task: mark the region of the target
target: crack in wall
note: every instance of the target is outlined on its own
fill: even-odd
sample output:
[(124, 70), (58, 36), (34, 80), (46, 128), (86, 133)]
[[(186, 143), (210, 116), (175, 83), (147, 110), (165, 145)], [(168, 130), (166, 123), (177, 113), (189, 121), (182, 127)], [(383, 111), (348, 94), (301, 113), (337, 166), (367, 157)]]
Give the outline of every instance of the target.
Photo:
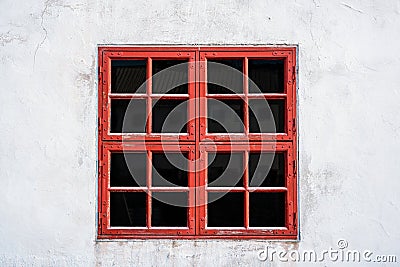
[(353, 11), (363, 14), (364, 12), (349, 5), (345, 3), (342, 3), (340, 4), (347, 8)]
[(49, 0), (48, 0), (44, 2), (45, 6), (42, 12), (41, 13), (40, 18), (41, 16), (41, 21), (40, 25), (42, 29), (43, 30), (45, 35), (42, 40), (38, 44), (36, 47), (34, 54), (33, 63), (33, 70), (35, 67), (37, 53), (38, 51), (45, 41), (47, 39), (48, 33), (47, 29), (44, 26), (44, 17), (47, 12), (48, 8), (49, 8), (50, 2)]
[(48, 14), (50, 7), (57, 7), (61, 8), (68, 9), (72, 12), (76, 11), (77, 10), (83, 6), (84, 5), (78, 4), (74, 6), (65, 4), (62, 1), (58, 0), (46, 0), (44, 3), (44, 8), (40, 14), (40, 26), (43, 32), (44, 32), (44, 36), (40, 42), (37, 45), (35, 49), (33, 61), (33, 70), (35, 67), (35, 65), (38, 51), (42, 46), (46, 40), (48, 36), (48, 32), (45, 26), (44, 27), (45, 21), (45, 15)]

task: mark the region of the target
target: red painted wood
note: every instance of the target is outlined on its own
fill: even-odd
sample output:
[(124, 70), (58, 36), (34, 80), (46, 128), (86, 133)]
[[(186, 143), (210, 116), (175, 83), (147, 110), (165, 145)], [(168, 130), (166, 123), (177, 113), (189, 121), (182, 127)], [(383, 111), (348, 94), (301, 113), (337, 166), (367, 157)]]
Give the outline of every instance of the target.
[[(99, 98), (98, 115), (99, 124), (98, 153), (99, 162), (98, 189), (98, 213), (98, 239), (146, 239), (150, 238), (219, 239), (296, 239), (298, 235), (297, 194), (297, 148), (296, 113), (296, 47), (233, 46), (227, 47), (147, 46), (125, 47), (103, 46), (98, 49), (99, 72), (98, 94)], [(284, 188), (249, 188), (246, 184), (233, 190), (245, 193), (245, 199), (244, 212), (244, 228), (207, 228), (206, 205), (207, 192), (229, 190), (225, 188), (206, 188), (207, 168), (207, 153), (211, 151), (244, 151), (246, 170), (248, 153), (255, 151), (280, 151), (286, 154), (286, 183)], [(146, 126), (146, 134), (130, 134), (122, 138), (121, 134), (110, 133), (110, 99), (137, 99), (147, 99), (146, 112), (151, 116), (151, 101), (158, 99), (189, 99), (188, 112), (188, 134), (155, 134), (151, 132), (151, 121)], [(243, 72), (246, 78), (248, 71), (248, 59), (277, 59), (284, 60), (284, 93), (248, 94), (248, 79), (244, 79), (244, 93), (239, 95), (206, 94), (207, 59), (234, 59), (244, 59)], [(188, 187), (180, 188), (159, 188), (151, 186), (151, 159), (153, 151), (163, 151), (164, 148), (170, 151), (185, 151), (189, 153), (189, 176)], [(147, 186), (139, 188), (111, 188), (109, 184), (110, 166), (110, 152), (125, 151), (147, 151), (148, 165), (146, 174)], [(118, 228), (110, 226), (109, 195), (110, 191), (144, 191), (150, 193), (147, 198), (146, 227)], [(189, 195), (189, 203), (193, 204), (188, 209), (188, 227), (173, 228), (151, 227), (151, 195), (152, 191), (165, 192), (187, 191)], [(163, 95), (152, 94), (151, 83), (152, 59), (187, 59), (189, 63), (189, 91), (187, 95)], [(285, 192), (286, 198), (285, 227), (277, 229), (273, 228), (253, 228), (249, 226), (249, 190), (264, 192)], [(207, 98), (222, 99), (244, 99), (245, 103), (244, 117), (245, 130), (243, 134), (210, 134), (206, 133), (207, 121)], [(247, 106), (248, 99), (282, 99), (286, 102), (285, 119), (285, 133), (271, 134), (249, 133), (249, 122)], [(112, 94), (110, 89), (111, 81), (111, 60), (140, 59), (147, 60), (147, 78), (149, 82), (145, 94)], [(249, 179), (247, 171), (244, 176), (245, 183)]]

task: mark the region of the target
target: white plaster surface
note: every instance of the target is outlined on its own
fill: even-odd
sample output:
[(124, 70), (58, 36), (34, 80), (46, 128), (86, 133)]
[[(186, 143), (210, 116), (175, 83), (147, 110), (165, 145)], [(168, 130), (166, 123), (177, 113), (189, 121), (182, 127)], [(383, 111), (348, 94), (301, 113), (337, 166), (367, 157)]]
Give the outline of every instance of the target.
[[(285, 250), (293, 249), (322, 251), (336, 246), (338, 238), (347, 239), (350, 249), (371, 250), (374, 254), (395, 255), (400, 262), (400, 114), (400, 0), (266, 1), (257, 0), (149, 1), (48, 0), (44, 1), (0, 0), (0, 265), (1, 266), (234, 266), (281, 266), (280, 261), (262, 262), (257, 259), (258, 250), (267, 244)], [(164, 240), (96, 242), (97, 78), (97, 44), (218, 44), (299, 44), (298, 107), (299, 158), (301, 242), (236, 241), (192, 241)], [(317, 265), (334, 265), (330, 260)], [(293, 267), (310, 263), (292, 263)], [(370, 263), (371, 267), (385, 264)]]

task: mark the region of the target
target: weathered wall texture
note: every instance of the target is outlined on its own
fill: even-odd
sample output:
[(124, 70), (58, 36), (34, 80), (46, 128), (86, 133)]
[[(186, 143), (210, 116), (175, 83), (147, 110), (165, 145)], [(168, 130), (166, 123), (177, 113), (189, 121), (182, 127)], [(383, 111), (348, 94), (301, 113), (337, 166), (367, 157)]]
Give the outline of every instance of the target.
[(368, 249), (377, 254), (396, 254), (400, 262), (400, 193), (400, 164), (398, 154), (400, 150), (400, 53), (400, 1), (393, 0), (291, 1), (231, 0), (185, 1), (181, 0), (127, 1), (62, 0), (32, 1), (1, 0), (0, 5), (0, 148), (0, 265), (73, 266), (110, 265), (164, 265), (231, 266), (235, 264), (273, 266), (281, 263), (257, 260), (258, 251), (268, 243), (264, 241), (183, 241), (161, 240), (117, 242), (96, 242), (96, 196), (97, 44), (295, 44), (299, 44), (298, 111), (301, 242), (269, 242), (270, 246), (282, 249), (314, 249), (318, 251), (336, 247), (338, 238), (346, 239), (351, 249)]

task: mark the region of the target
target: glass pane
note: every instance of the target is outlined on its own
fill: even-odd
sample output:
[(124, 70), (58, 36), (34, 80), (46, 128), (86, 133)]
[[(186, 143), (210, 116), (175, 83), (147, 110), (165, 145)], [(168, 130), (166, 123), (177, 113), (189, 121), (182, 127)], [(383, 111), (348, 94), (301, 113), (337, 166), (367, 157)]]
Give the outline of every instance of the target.
[(242, 72), (243, 68), (243, 60), (209, 60), (207, 63), (207, 86), (209, 94), (226, 94), (243, 93), (243, 76)]
[(131, 193), (121, 192), (110, 192), (110, 222), (111, 226), (118, 226), (122, 227), (133, 226), (146, 226), (146, 193), (138, 192)]
[(111, 93), (145, 93), (146, 91), (145, 81), (146, 81), (146, 60), (112, 60), (111, 65)]
[[(209, 203), (207, 207), (207, 216), (208, 220), (207, 225), (209, 227), (244, 227), (244, 193), (208, 193), (208, 198)], [(216, 200), (211, 202), (210, 200)]]
[(125, 153), (125, 155), (122, 153), (111, 153), (110, 170), (110, 187), (131, 187), (146, 186), (146, 153)]
[(187, 158), (183, 155), (179, 153), (153, 153), (152, 158), (153, 171), (152, 174), (152, 186), (188, 186), (187, 164)]
[(250, 59), (248, 64), (249, 72), (249, 93), (284, 93), (284, 60), (252, 60)]
[(187, 217), (188, 195), (186, 192), (154, 192), (152, 200), (152, 226), (162, 226), (179, 227), (183, 227), (187, 226)]
[[(249, 172), (250, 186), (255, 187), (285, 187), (285, 153), (276, 153), (274, 156), (274, 153), (250, 153), (249, 158)], [(270, 165), (272, 167), (269, 169)]]
[(111, 133), (145, 133), (146, 117), (146, 100), (136, 100), (111, 100)]
[(207, 129), (209, 133), (241, 133), (244, 131), (243, 118), (243, 100), (224, 100), (208, 99), (207, 103), (208, 107), (208, 129)]
[(152, 93), (173, 94), (188, 94), (188, 64), (184, 64), (189, 62), (185, 60), (153, 60), (152, 63), (153, 79), (152, 77), (153, 85)]
[(255, 227), (285, 227), (285, 193), (250, 193), (250, 201), (249, 222), (250, 226)]
[(187, 101), (181, 100), (159, 100), (153, 105), (152, 112), (152, 124), (153, 133), (186, 133), (187, 131), (186, 122), (187, 124)]
[[(274, 133), (274, 128), (276, 129), (276, 133), (285, 133), (285, 128), (284, 126), (285, 122), (285, 100), (269, 100), (267, 101), (263, 99), (254, 99), (249, 101), (249, 131), (252, 133)], [(267, 105), (269, 105), (271, 112), (268, 111)]]
[(224, 186), (229, 187), (238, 186), (243, 187), (243, 153), (208, 153), (208, 186)]

